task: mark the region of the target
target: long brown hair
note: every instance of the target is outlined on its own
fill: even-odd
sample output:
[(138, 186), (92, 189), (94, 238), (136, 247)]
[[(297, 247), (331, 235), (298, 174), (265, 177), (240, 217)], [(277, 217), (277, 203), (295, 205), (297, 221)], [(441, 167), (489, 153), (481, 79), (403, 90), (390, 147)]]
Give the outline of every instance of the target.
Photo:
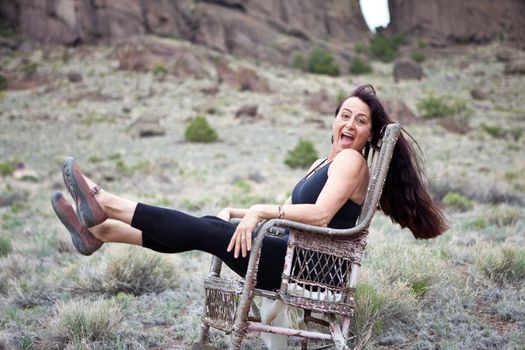
[[(380, 200), (380, 209), (403, 228), (408, 227), (417, 239), (433, 238), (445, 232), (448, 228), (445, 218), (441, 210), (433, 201), (423, 181), (424, 175), (417, 152), (413, 148), (412, 144), (408, 142), (402, 132), (396, 144)], [(393, 122), (384, 109), (376, 94), (375, 90), (371, 84), (358, 86), (348, 97), (341, 101), (335, 112), (336, 117), (344, 101), (350, 97), (357, 97), (369, 106), (372, 118), (372, 139), (365, 152), (371, 147), (377, 148), (385, 126)], [(403, 132), (415, 141), (403, 128)]]

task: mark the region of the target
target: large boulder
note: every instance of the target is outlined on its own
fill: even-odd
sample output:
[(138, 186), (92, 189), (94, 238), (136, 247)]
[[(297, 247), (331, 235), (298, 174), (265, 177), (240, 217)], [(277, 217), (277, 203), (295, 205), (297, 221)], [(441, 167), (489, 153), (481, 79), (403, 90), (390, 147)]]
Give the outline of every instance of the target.
[(388, 30), (395, 33), (404, 33), (415, 39), (422, 39), (434, 46), (442, 46), (454, 43), (481, 43), (496, 40), (504, 40), (525, 47), (525, 0), (466, 0), (462, 1), (452, 0), (436, 0), (432, 1), (410, 0), (389, 0), (390, 22), (388, 26)]
[(241, 68), (236, 71), (229, 67), (227, 63), (223, 61), (219, 61), (216, 65), (218, 82), (219, 84), (224, 83), (238, 90), (243, 91), (270, 92), (270, 90), (267, 80), (258, 76), (254, 70), (247, 68)]
[(423, 78), (423, 71), (420, 65), (413, 61), (404, 59), (396, 61), (393, 67), (393, 74), (395, 82), (402, 80), (419, 80)]
[(125, 40), (118, 44), (114, 51), (114, 56), (119, 62), (119, 68), (125, 70), (129, 70), (145, 72), (162, 69), (178, 77), (188, 77), (201, 78), (210, 77), (212, 73), (207, 68), (211, 69), (212, 65), (211, 59), (207, 53), (189, 49), (184, 45), (171, 41), (153, 37), (140, 37)]
[(518, 61), (511, 62), (505, 65), (504, 72), (505, 74), (510, 75), (525, 75), (525, 60), (516, 60)]

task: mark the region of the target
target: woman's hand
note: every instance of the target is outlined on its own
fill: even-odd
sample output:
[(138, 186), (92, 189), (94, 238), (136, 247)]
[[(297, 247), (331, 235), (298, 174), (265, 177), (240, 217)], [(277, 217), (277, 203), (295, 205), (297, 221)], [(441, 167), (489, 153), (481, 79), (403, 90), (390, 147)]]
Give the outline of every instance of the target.
[(256, 209), (252, 206), (247, 212), (241, 220), (236, 229), (233, 235), (227, 248), (227, 252), (234, 250), (234, 256), (236, 259), (239, 255), (239, 252), (241, 252), (243, 257), (247, 257), (247, 252), (251, 250), (252, 234), (257, 224), (261, 219), (261, 218)]

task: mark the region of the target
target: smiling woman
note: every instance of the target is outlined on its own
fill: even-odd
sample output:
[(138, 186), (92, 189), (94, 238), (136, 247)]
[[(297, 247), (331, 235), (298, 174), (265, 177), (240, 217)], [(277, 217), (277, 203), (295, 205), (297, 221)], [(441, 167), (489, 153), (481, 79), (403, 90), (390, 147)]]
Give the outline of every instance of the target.
[[(106, 243), (124, 243), (142, 246), (162, 253), (176, 253), (191, 250), (200, 250), (217, 256), (242, 277), (246, 274), (254, 228), (263, 219), (279, 218), (313, 225), (344, 229), (355, 226), (366, 194), (369, 177), (366, 155), (370, 148), (378, 149), (384, 127), (392, 121), (385, 111), (372, 86), (365, 85), (357, 88), (337, 106), (332, 123), (333, 140), (326, 158), (315, 161), (306, 176), (297, 183), (290, 198), (282, 205), (256, 204), (247, 209), (225, 208), (216, 216), (195, 217), (173, 209), (162, 208), (135, 202), (105, 191), (85, 176), (73, 158), (66, 158), (62, 171), (66, 186), (76, 205), (76, 213), (61, 193), (53, 193), (52, 204), (58, 217), (71, 234), (74, 245), (81, 254), (90, 255)], [(397, 223), (410, 229), (416, 238), (430, 238), (438, 236), (448, 228), (440, 210), (433, 202), (422, 180), (422, 174), (414, 150), (404, 137), (400, 136), (393, 153), (391, 164), (380, 201), (380, 208)], [(279, 287), (287, 243), (286, 238), (274, 237), (265, 237), (258, 271), (257, 288), (272, 290)], [(242, 218), (237, 226), (228, 221), (232, 218)]]

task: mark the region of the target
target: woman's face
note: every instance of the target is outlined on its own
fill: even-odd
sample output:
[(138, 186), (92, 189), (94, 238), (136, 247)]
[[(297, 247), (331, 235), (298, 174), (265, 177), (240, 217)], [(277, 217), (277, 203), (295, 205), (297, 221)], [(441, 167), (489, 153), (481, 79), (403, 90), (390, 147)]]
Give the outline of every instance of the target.
[(359, 152), (361, 152), (367, 142), (371, 139), (372, 133), (372, 126), (371, 113), (367, 104), (357, 97), (350, 97), (344, 101), (338, 114), (334, 119), (333, 124), (333, 133), (334, 139), (333, 146), (336, 152), (339, 152), (344, 149), (354, 149)]

